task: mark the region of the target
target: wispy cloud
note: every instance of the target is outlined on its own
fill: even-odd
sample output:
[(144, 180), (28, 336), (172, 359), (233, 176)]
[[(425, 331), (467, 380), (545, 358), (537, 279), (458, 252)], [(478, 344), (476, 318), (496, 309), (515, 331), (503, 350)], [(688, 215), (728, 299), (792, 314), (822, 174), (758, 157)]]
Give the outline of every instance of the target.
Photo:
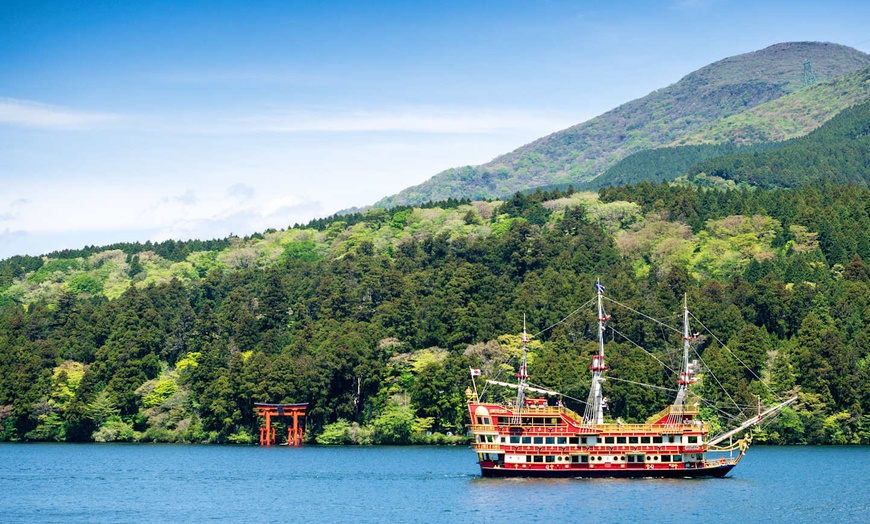
[(671, 5), (674, 9), (682, 11), (693, 11), (702, 10), (720, 3), (720, 0), (674, 0)]
[(32, 101), (0, 97), (0, 125), (6, 125), (59, 130), (84, 130), (113, 127), (127, 127), (132, 124), (141, 131), (203, 135), (320, 133), (381, 133), (392, 132), (434, 134), (494, 134), (516, 132), (551, 132), (577, 123), (576, 115), (557, 115), (519, 109), (487, 109), (428, 106), (387, 108), (380, 110), (350, 110), (344, 111), (300, 109), (277, 110), (269, 113), (216, 115), (212, 114), (189, 115), (180, 118), (156, 114), (144, 116), (81, 111)]
[(40, 103), (32, 101), (8, 98), (0, 98), (0, 125), (7, 125), (60, 130), (84, 130), (96, 128), (121, 119), (119, 115), (78, 111), (72, 109)]
[(288, 195), (261, 202), (252, 203), (245, 205), (233, 205), (224, 201), (224, 207), (208, 212), (204, 212), (173, 220), (151, 235), (151, 241), (160, 241), (168, 239), (213, 238), (225, 237), (230, 234), (244, 235), (263, 231), (269, 228), (285, 228), (295, 223), (304, 223), (325, 213), (321, 202), (304, 200), (294, 196)]
[(12, 201), (4, 207), (0, 213), (0, 222), (9, 222), (18, 219), (21, 209), (30, 202), (26, 199), (20, 198)]
[(227, 196), (231, 196), (240, 200), (248, 200), (252, 199), (255, 195), (256, 191), (252, 186), (242, 183), (238, 183), (233, 185), (227, 189)]
[(16, 230), (10, 230), (9, 228), (0, 229), (0, 260), (4, 260), (15, 255), (25, 254), (20, 250), (21, 240), (26, 237), (26, 233), (24, 231)]
[(337, 80), (333, 77), (306, 72), (276, 71), (272, 69), (261, 69), (255, 68), (208, 70), (203, 69), (193, 70), (187, 68), (183, 70), (170, 72), (151, 76), (145, 79), (171, 85), (192, 86), (209, 86), (240, 85), (248, 87), (254, 85), (297, 86), (315, 87), (324, 86), (335, 83)]
[(390, 109), (382, 111), (351, 111), (344, 113), (321, 113), (308, 111), (277, 113), (269, 115), (256, 115), (226, 120), (216, 127), (210, 127), (214, 131), (230, 131), (246, 133), (348, 132), (400, 132), (446, 134), (479, 134), (531, 129), (554, 130), (576, 123), (568, 118), (518, 110), (486, 110), (431, 107), (416, 107)]

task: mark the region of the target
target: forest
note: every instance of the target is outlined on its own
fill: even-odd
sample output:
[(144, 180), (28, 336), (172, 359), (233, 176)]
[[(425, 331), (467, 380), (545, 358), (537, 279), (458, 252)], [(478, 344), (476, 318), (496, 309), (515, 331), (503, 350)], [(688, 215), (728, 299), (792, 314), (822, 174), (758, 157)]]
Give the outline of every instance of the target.
[(688, 170), (688, 177), (691, 181), (699, 174), (717, 177), (762, 188), (793, 187), (805, 184), (826, 181), (867, 186), (868, 182), (867, 167), (870, 163), (870, 103), (864, 103), (844, 110), (818, 129), (805, 136), (783, 142), (777, 147), (767, 150), (755, 150), (753, 154), (741, 153), (727, 154), (698, 162)]
[[(753, 415), (757, 402), (797, 394), (800, 400), (756, 434), (757, 441), (781, 444), (870, 444), (870, 251), (870, 189), (824, 182), (792, 189), (720, 190), (644, 182), (597, 192), (542, 191), (493, 202), (452, 201), (442, 207), (381, 209), (252, 236), (205, 243), (130, 244), (36, 257), (14, 257), (0, 263), (0, 440), (252, 443), (257, 436), (254, 402), (309, 402), (307, 439), (324, 444), (456, 443), (465, 439), (465, 390), (471, 385), (469, 368), (482, 368), (485, 378), (511, 379), (516, 366), (524, 317), (531, 335), (531, 381), (564, 392), (568, 406), (581, 410), (589, 385), (588, 361), (596, 347), (594, 311), (576, 310), (591, 300), (598, 277), (614, 301), (676, 325), (684, 294), (693, 313), (714, 336), (702, 336), (694, 349), (705, 369), (694, 391), (708, 400), (704, 413), (715, 427), (737, 412)], [(605, 382), (611, 418), (640, 421), (667, 405), (672, 393), (636, 383), (672, 388), (676, 378), (655, 360), (672, 361), (680, 339), (614, 309), (606, 348), (610, 375), (624, 380)]]

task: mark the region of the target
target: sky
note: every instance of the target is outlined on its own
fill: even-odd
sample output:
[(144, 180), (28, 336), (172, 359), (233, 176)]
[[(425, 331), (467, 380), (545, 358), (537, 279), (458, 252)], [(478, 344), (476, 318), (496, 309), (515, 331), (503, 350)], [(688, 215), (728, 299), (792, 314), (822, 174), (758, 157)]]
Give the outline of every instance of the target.
[(870, 52), (870, 2), (853, 0), (801, 1), (664, 0), (660, 1), (349, 1), (102, 1), (0, 0), (0, 259), (119, 242), (207, 239), (287, 228), (352, 207), (366, 206), (452, 167), (480, 164), (540, 137), (581, 122), (675, 82), (687, 74), (717, 60), (787, 41), (828, 41)]

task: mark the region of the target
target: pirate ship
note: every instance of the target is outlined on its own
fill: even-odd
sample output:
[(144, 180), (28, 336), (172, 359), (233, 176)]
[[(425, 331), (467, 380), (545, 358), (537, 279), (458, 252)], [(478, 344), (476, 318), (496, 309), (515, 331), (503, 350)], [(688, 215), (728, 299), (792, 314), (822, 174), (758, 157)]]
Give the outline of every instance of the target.
[(695, 337), (690, 331), (688, 309), (684, 298), (682, 340), (682, 357), (674, 402), (641, 424), (605, 420), (604, 412), (607, 406), (602, 387), (606, 371), (604, 334), (609, 317), (603, 306), (605, 287), (596, 282), (597, 303), (598, 349), (589, 367), (592, 377), (590, 390), (583, 415), (562, 405), (559, 392), (530, 385), (527, 360), (529, 338), (524, 325), (522, 354), (516, 384), (487, 379), (486, 384), (517, 389), (514, 403), (480, 402), (474, 379), (481, 371), (471, 369), (474, 389), (466, 392), (472, 422), (470, 429), (482, 476), (490, 477), (724, 477), (742, 460), (751, 442), (749, 435), (735, 441), (734, 436), (775, 415), (798, 397), (786, 400), (766, 410), (762, 410), (730, 431), (711, 436), (707, 422), (702, 420), (698, 404), (689, 401), (689, 386), (697, 380), (689, 358), (691, 344)]

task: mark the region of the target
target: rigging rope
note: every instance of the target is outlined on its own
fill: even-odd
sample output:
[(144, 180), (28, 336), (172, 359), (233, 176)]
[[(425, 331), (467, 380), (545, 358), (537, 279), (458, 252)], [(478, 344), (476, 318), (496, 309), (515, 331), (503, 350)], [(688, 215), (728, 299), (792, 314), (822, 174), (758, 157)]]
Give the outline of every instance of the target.
[(783, 399), (775, 392), (748, 366), (726, 345), (696, 317), (690, 311), (689, 313), (692, 318), (708, 333), (723, 347), (746, 369), (760, 382), (764, 385), (764, 387), (780, 401)]
[(736, 415), (728, 412), (714, 404), (710, 401), (700, 396), (700, 401), (721, 415), (727, 420), (734, 422), (739, 422), (740, 418)]
[[(569, 395), (565, 394), (561, 392), (558, 392), (560, 396), (567, 398), (585, 405), (586, 401), (575, 398)], [(531, 386), (542, 389), (548, 389), (544, 387), (536, 385), (528, 384)]]
[[(721, 407), (706, 399), (699, 397), (701, 402), (719, 414), (723, 418), (734, 422), (739, 421), (745, 410), (753, 406), (738, 404), (729, 393), (700, 355), (696, 348), (692, 346), (693, 353), (704, 366), (710, 375), (740, 415), (732, 414)], [(782, 400), (769, 386), (705, 325), (689, 311), (689, 314), (703, 329), (707, 333), (723, 347), (771, 393), (777, 398)], [(662, 337), (666, 339), (664, 331), (666, 329), (678, 334), (683, 335), (680, 330), (660, 320), (645, 314), (607, 296), (602, 296), (608, 301), (657, 324), (662, 331)], [(608, 326), (613, 334), (618, 335), (653, 358), (664, 368), (673, 373), (677, 372), (651, 352), (611, 326)], [(596, 298), (593, 298), (557, 322), (539, 331), (531, 336), (534, 338), (562, 324), (582, 310), (595, 302)], [(680, 390), (608, 376), (609, 380), (617, 381), (670, 392), (676, 392)], [(584, 405), (589, 406), (588, 402), (571, 396), (560, 393), (561, 396)], [(508, 355), (503, 362), (497, 364), (498, 368), (515, 358)], [(675, 351), (664, 351), (663, 354), (672, 356)], [(497, 378), (501, 375), (503, 370), (499, 370), (495, 377)], [(570, 361), (576, 371), (577, 363)], [(485, 385), (481, 394), (486, 393), (487, 385)]]
[(544, 333), (563, 323), (584, 308), (588, 307), (596, 299), (592, 299), (581, 306), (577, 308), (562, 319), (548, 327), (532, 335), (532, 339)]
[(652, 321), (661, 326), (669, 329), (679, 334), (681, 333), (679, 329), (673, 327), (659, 320), (649, 316), (626, 305), (619, 302), (609, 297), (605, 296), (603, 298), (611, 302), (624, 308)]
[(721, 389), (731, 402), (739, 411), (740, 409), (738, 405), (731, 396), (726, 389), (712, 371), (709, 365), (707, 365), (698, 352), (696, 348), (690, 346), (693, 352), (697, 357), (699, 361), (703, 364), (710, 376), (714, 379)]
[(610, 380), (629, 383), (646, 387), (658, 389), (671, 392), (677, 392), (677, 389), (662, 387), (664, 386), (659, 386), (623, 379), (615, 378), (617, 377), (608, 376), (608, 380)]
[(650, 356), (658, 362), (664, 367), (673, 373), (676, 373), (676, 371), (662, 361), (652, 353), (645, 348), (636, 343), (628, 337), (611, 326), (610, 330), (616, 334), (617, 334)]

